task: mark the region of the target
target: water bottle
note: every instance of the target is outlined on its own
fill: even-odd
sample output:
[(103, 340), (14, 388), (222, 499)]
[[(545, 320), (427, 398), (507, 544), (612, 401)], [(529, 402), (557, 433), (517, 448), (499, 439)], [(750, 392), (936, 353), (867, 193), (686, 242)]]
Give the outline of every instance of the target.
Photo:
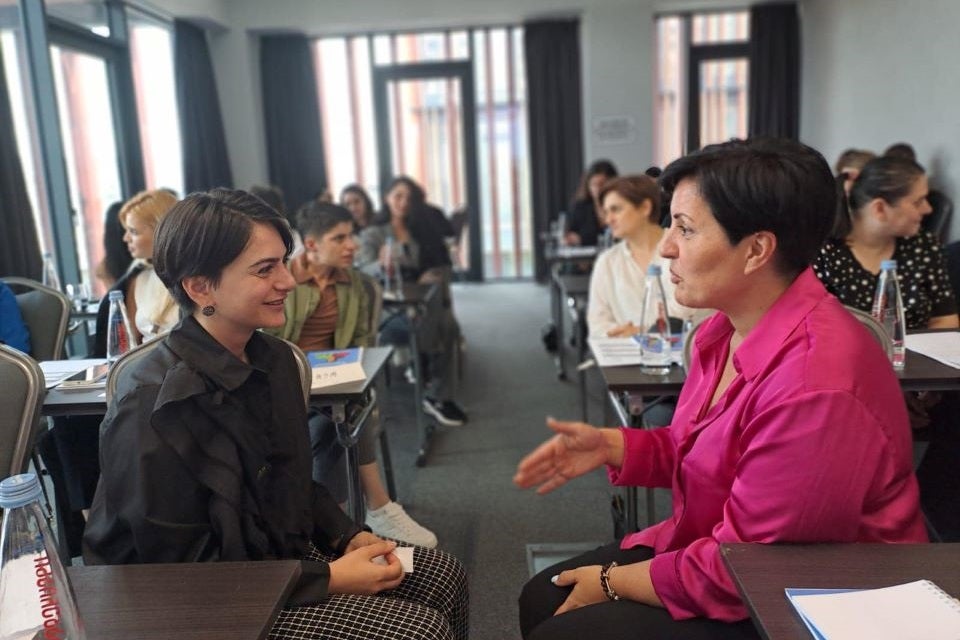
[(7, 478), (0, 483), (0, 506), (5, 510), (0, 543), (0, 640), (83, 640), (85, 636), (75, 597), (56, 548), (56, 542), (49, 529), (40, 504), (41, 487), (36, 474), (28, 473)]
[(43, 254), (42, 277), (42, 284), (59, 291), (61, 290), (60, 282), (56, 266), (51, 253), (47, 252)]
[(601, 237), (600, 242), (600, 249), (604, 250), (608, 249), (613, 246), (614, 240), (612, 230), (609, 226), (604, 231)]
[(393, 295), (395, 299), (402, 299), (403, 295), (403, 282), (402, 271), (399, 259), (396, 249), (398, 245), (392, 237), (386, 238), (386, 250), (388, 258), (385, 268), (385, 289)]
[(567, 219), (567, 213), (562, 211), (558, 215), (555, 233), (556, 233), (555, 240), (557, 248), (565, 247), (566, 243)]
[(133, 347), (133, 334), (125, 306), (123, 292), (117, 290), (109, 291), (109, 305), (107, 329), (107, 360), (113, 362)]
[(873, 302), (872, 315), (883, 327), (892, 345), (892, 354), (891, 358), (894, 369), (901, 370), (905, 367), (905, 336), (906, 328), (904, 310), (896, 269), (897, 265), (896, 260), (883, 260), (881, 264), (881, 269)]
[(642, 313), (640, 321), (640, 332), (637, 337), (640, 343), (641, 369), (643, 373), (658, 375), (666, 375), (669, 371), (672, 358), (670, 327), (665, 293), (661, 280), (661, 265), (651, 264), (647, 269)]

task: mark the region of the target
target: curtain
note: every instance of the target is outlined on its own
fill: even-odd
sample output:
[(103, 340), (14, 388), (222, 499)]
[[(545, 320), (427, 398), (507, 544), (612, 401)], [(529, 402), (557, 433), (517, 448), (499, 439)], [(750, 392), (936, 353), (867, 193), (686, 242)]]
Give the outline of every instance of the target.
[(293, 211), (323, 189), (326, 184), (326, 172), (316, 79), (310, 44), (304, 35), (276, 35), (260, 37), (260, 68), (269, 173), (271, 183), (283, 190), (288, 213)]
[(0, 221), (0, 276), (21, 276), (41, 280), (42, 260), (31, 205), (27, 192), (15, 136), (10, 99), (7, 87), (2, 56), (0, 51), (0, 131), (6, 132), (0, 138)]
[(176, 19), (175, 24), (175, 61), (177, 101), (179, 110), (184, 164), (185, 189), (188, 193), (223, 186), (233, 186), (220, 107), (211, 60), (204, 30), (183, 20)]
[(751, 8), (750, 27), (750, 76), (749, 135), (764, 135), (797, 139), (799, 134), (800, 92), (800, 29), (797, 3), (755, 5)]
[[(528, 119), (533, 207), (534, 212), (533, 227), (534, 238), (539, 238), (560, 211), (566, 209), (577, 186), (583, 166), (581, 99), (582, 92), (580, 59), (579, 20), (532, 21), (524, 26), (524, 35), (528, 96)], [(543, 243), (535, 242), (535, 273), (538, 281), (544, 281), (548, 275)]]

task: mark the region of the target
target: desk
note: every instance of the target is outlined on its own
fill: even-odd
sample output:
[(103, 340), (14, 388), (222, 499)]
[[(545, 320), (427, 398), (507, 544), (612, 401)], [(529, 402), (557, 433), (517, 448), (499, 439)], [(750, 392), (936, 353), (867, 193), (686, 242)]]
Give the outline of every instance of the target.
[[(366, 376), (365, 380), (311, 391), (311, 404), (330, 408), (332, 418), (336, 428), (338, 442), (345, 448), (347, 457), (348, 495), (352, 516), (359, 524), (364, 521), (364, 507), (360, 486), (358, 453), (356, 445), (359, 435), (376, 403), (375, 395), (370, 392), (371, 387), (386, 363), (392, 351), (392, 347), (373, 347), (364, 349), (362, 365)], [(103, 388), (90, 391), (64, 391), (56, 387), (47, 390), (42, 409), (43, 416), (77, 415), (105, 415), (107, 408), (107, 402)], [(347, 404), (359, 401), (358, 409), (347, 415)]]
[[(359, 453), (356, 445), (363, 429), (377, 402), (376, 394), (371, 393), (371, 387), (385, 365), (394, 348), (387, 346), (364, 348), (362, 364), (366, 378), (360, 381), (311, 390), (311, 404), (331, 408), (331, 417), (336, 427), (338, 443), (345, 448), (348, 483), (348, 502), (350, 506), (350, 513), (355, 522), (362, 524), (365, 518), (365, 509), (359, 473)], [(348, 404), (357, 408), (348, 415)]]
[(799, 545), (721, 544), (720, 553), (760, 634), (768, 640), (808, 640), (812, 637), (787, 600), (783, 589), (787, 587), (814, 588), (878, 588), (928, 578), (954, 597), (960, 594), (960, 544), (833, 544)]
[(598, 247), (555, 247), (549, 245), (544, 258), (551, 267), (550, 286), (552, 321), (557, 331), (558, 340), (556, 362), (558, 379), (563, 380), (567, 378), (563, 360), (563, 344), (564, 340), (563, 325), (564, 279), (571, 278), (565, 282), (574, 290), (581, 290), (585, 296), (589, 287), (589, 275), (566, 275), (561, 273), (561, 269), (564, 265), (574, 263), (592, 263), (598, 254)]
[(410, 325), (409, 336), (409, 346), (414, 374), (414, 410), (420, 442), (416, 466), (421, 467), (425, 465), (429, 449), (435, 430), (435, 424), (426, 422), (423, 409), (423, 378), (417, 332), (427, 314), (428, 306), (439, 292), (440, 287), (437, 283), (427, 284), (405, 283), (402, 288), (402, 295), (390, 295), (385, 292), (383, 300), (384, 309), (392, 314), (405, 313)]
[[(642, 373), (640, 365), (622, 367), (601, 367), (600, 370), (608, 390), (608, 399), (622, 425), (630, 424), (628, 412), (620, 403), (619, 396), (624, 393), (659, 396), (679, 396), (686, 377), (684, 368), (674, 365), (666, 375), (653, 375)], [(956, 369), (918, 353), (908, 351), (905, 368), (896, 374), (904, 391), (960, 390), (960, 369)], [(635, 531), (638, 527), (636, 507), (636, 487), (628, 487), (626, 493), (626, 526), (628, 531)], [(648, 526), (654, 522), (653, 491), (647, 489), (647, 510)]]
[[(668, 374), (663, 376), (643, 374), (638, 365), (628, 367), (602, 367), (601, 372), (608, 389), (613, 392), (630, 392), (651, 395), (678, 395), (685, 380), (685, 373), (682, 367), (673, 366)], [(908, 391), (960, 390), (960, 370), (913, 351), (908, 351), (904, 370), (896, 373), (902, 389)]]
[[(577, 365), (586, 359), (586, 337), (588, 333), (586, 316), (590, 279), (590, 275), (564, 275), (554, 274), (552, 277), (558, 290), (557, 301), (559, 305), (556, 312), (558, 342), (556, 359), (559, 379), (567, 379), (564, 359), (565, 345), (564, 317), (568, 315), (572, 321), (571, 334), (576, 341), (578, 348)], [(587, 421), (586, 385), (586, 371), (579, 371), (580, 396), (583, 421)], [(564, 306), (568, 307), (568, 313), (564, 313)]]
[(86, 629), (86, 636), (92, 640), (166, 640), (172, 638), (183, 640), (252, 640), (265, 638), (300, 576), (300, 562), (292, 560), (253, 562), (227, 562), (68, 567), (68, 572)]

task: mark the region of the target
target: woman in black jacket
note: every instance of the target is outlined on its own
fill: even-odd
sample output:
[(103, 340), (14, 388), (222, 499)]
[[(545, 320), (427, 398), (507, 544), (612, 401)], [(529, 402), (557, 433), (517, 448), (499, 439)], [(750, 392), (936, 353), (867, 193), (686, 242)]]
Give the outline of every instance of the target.
[(273, 209), (243, 191), (218, 190), (190, 195), (171, 210), (158, 229), (155, 262), (157, 273), (179, 304), (185, 317), (159, 346), (130, 366), (108, 408), (101, 435), (101, 476), (84, 539), (84, 560), (89, 564), (303, 558), (303, 577), (272, 630), (270, 638), (467, 638), (466, 586), (462, 566), (452, 556), (433, 550), (414, 548), (415, 573), (405, 575), (393, 551), (397, 543), (380, 539), (348, 519), (324, 487), (313, 482), (305, 406), (295, 357), (285, 343), (256, 330), (284, 323), (284, 300), (295, 283), (284, 263), (293, 245), (288, 225)]

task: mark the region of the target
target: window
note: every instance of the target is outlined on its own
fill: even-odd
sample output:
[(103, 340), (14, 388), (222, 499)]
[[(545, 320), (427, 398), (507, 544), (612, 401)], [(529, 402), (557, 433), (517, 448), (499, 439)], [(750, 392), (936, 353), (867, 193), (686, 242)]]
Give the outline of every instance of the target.
[(49, 217), (44, 178), (39, 149), (39, 142), (36, 136), (37, 128), (35, 124), (32, 98), (25, 58), (21, 55), (22, 35), (18, 23), (4, 23), (0, 28), (0, 52), (2, 52), (3, 66), (11, 106), (15, 137), (27, 192), (36, 226), (41, 252), (53, 252), (54, 243)]
[(748, 135), (749, 15), (747, 11), (730, 12), (659, 16), (656, 20), (657, 56), (655, 98), (655, 143), (654, 156), (659, 166), (664, 166), (684, 153), (709, 144)]
[(130, 38), (130, 52), (146, 187), (150, 189), (168, 188), (184, 196), (184, 182), (182, 154), (175, 85), (172, 27), (167, 23), (161, 22), (137, 11), (128, 10), (128, 23)]
[[(376, 113), (372, 91), (373, 69), (404, 65), (471, 62), (472, 66), (474, 105), (461, 104), (459, 79), (447, 75), (387, 81), (387, 104), (392, 154), (388, 161), (394, 173), (407, 173), (425, 187), (429, 199), (449, 214), (466, 205), (467, 179), (463, 157), (465, 142), (463, 124), (464, 109), (472, 112), (476, 128), (476, 164), (479, 189), (479, 212), (483, 274), (495, 278), (531, 277), (533, 269), (532, 238), (522, 27), (498, 27), (412, 33), (396, 33), (323, 38), (315, 42), (316, 65), (329, 187), (335, 198), (346, 183), (359, 182), (376, 201), (380, 197), (379, 168), (384, 161), (377, 146)], [(464, 268), (469, 262), (467, 241), (454, 254)]]
[(88, 30), (96, 35), (108, 38), (111, 34), (106, 3), (104, 0), (45, 0), (46, 11), (48, 15), (65, 21)]

